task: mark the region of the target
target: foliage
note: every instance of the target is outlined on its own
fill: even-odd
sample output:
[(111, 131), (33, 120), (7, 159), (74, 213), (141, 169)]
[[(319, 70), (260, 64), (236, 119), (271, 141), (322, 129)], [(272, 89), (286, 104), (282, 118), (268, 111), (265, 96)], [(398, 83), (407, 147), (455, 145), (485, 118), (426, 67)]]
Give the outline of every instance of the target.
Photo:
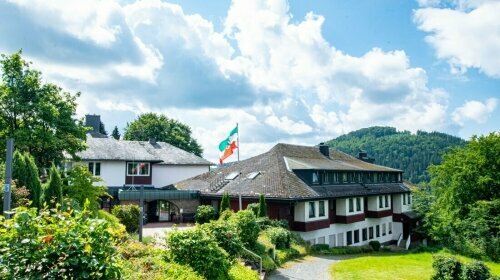
[(433, 258), (433, 263), (432, 265), (436, 273), (430, 278), (433, 280), (459, 280), (461, 273), (462, 269), (462, 265), (460, 261), (454, 257), (450, 256), (436, 255)]
[(369, 245), (368, 246), (364, 245), (366, 246), (346, 246), (334, 247), (329, 249), (328, 252), (329, 255), (337, 255), (356, 254), (369, 253), (374, 252), (374, 251), (373, 247)]
[(500, 148), (500, 134), (493, 133), (487, 136), (473, 137), (463, 149), (455, 149), (445, 155), (441, 164), (432, 166), (429, 168), (432, 178), (430, 185), (431, 189), (430, 198), (430, 207), (423, 207), (422, 213), (424, 217), (423, 221), (432, 238), (463, 253), (476, 257), (486, 257), (496, 260), (500, 260), (500, 206)]
[(260, 194), (259, 199), (259, 206), (257, 216), (260, 217), (266, 217), (267, 215), (267, 205), (265, 201), (264, 195), (262, 194)]
[[(267, 246), (262, 241), (261, 243), (261, 239), (259, 236), (259, 240), (252, 249), (252, 251), (258, 254), (262, 259), (262, 266), (263, 270), (268, 272), (276, 269), (277, 265), (273, 260), (271, 256), (273, 248), (271, 246)], [(257, 262), (258, 260), (251, 255), (244, 251), (243, 254), (246, 258), (246, 259), (253, 260)]]
[(230, 209), (230, 201), (229, 194), (226, 192), (225, 191), (222, 197), (219, 212), (221, 213), (225, 211)]
[[(163, 277), (160, 279), (171, 280), (203, 280), (204, 278), (194, 271), (190, 266), (177, 264), (178, 263), (167, 263), (166, 266), (164, 279)], [(144, 279), (146, 278), (141, 278)]]
[(283, 249), (290, 248), (291, 240), (291, 236), (290, 231), (281, 227), (269, 227), (265, 232), (265, 233), (269, 238), (272, 243), (279, 249)]
[(369, 242), (369, 246), (371, 246), (372, 247), (374, 251), (379, 251), (381, 246), (380, 242), (376, 240), (371, 241)]
[(233, 224), (237, 228), (238, 234), (241, 240), (245, 246), (252, 248), (255, 244), (257, 240), (259, 233), (260, 229), (256, 221), (256, 217), (251, 210), (243, 210), (235, 213), (229, 218), (229, 222)]
[(208, 222), (214, 219), (216, 213), (214, 208), (210, 205), (201, 205), (197, 208), (195, 216), (195, 220), (197, 224), (203, 224)]
[(231, 223), (223, 221), (212, 221), (201, 226), (201, 227), (211, 238), (217, 242), (218, 246), (224, 249), (229, 255), (233, 259), (238, 256), (239, 256), (243, 248), (243, 244), (238, 234), (237, 228)]
[(99, 127), (99, 133), (100, 133), (107, 136), (108, 134), (105, 128), (105, 126), (103, 122), (101, 121), (100, 120)]
[(82, 206), (86, 200), (90, 201), (90, 210), (95, 211), (99, 209), (100, 205), (101, 197), (108, 195), (105, 187), (101, 186), (94, 186), (94, 184), (103, 181), (98, 177), (94, 176), (89, 171), (87, 167), (82, 165), (75, 165), (68, 173), (68, 184), (67, 191), (68, 197), (72, 198)]
[(169, 233), (166, 238), (168, 249), (167, 254), (168, 260), (184, 265), (188, 265), (195, 271), (208, 279), (222, 279), (226, 278), (231, 263), (228, 260), (228, 254), (221, 248), (217, 244), (206, 232), (197, 227), (193, 229), (180, 231), (181, 230), (175, 230)]
[(220, 213), (219, 218), (217, 219), (227, 221), (233, 214), (234, 216), (234, 212), (233, 211), (228, 209), (229, 210), (226, 210)]
[(398, 132), (395, 128), (389, 127), (377, 127), (375, 126), (354, 131), (336, 138), (327, 142), (329, 146), (347, 153), (357, 158), (359, 150), (363, 150), (367, 151), (368, 155), (375, 159), (375, 163), (391, 167), (405, 171), (403, 175), (405, 179), (414, 183), (425, 182), (429, 181), (429, 175), (427, 172), (427, 167), (432, 164), (439, 164), (441, 161), (441, 155), (451, 147), (463, 146), (465, 141), (457, 137), (442, 133), (417, 131), (417, 134), (412, 134), (408, 131), (402, 131)]
[(119, 258), (113, 245), (114, 241), (107, 230), (108, 226), (104, 220), (90, 218), (90, 213), (86, 210), (74, 213), (70, 212), (62, 212), (57, 209), (48, 210), (43, 208), (37, 216), (37, 208), (28, 209), (22, 207), (15, 209), (15, 214), (13, 219), (3, 221), (0, 230), (0, 273), (4, 273), (4, 278), (12, 279), (121, 279), (121, 273), (119, 265)]
[(288, 229), (288, 221), (286, 220), (279, 220), (271, 219), (267, 217), (260, 217), (256, 219), (259, 226), (262, 230), (264, 230), (270, 227), (280, 227), (286, 229)]
[(475, 261), (468, 264), (463, 265), (462, 268), (462, 272), (461, 279), (464, 280), (487, 280), (491, 277), (489, 269), (484, 263), (477, 261)]
[(118, 129), (116, 125), (113, 130), (111, 135), (114, 139), (119, 140), (121, 135), (120, 134), (119, 130)]
[(126, 231), (130, 233), (136, 232), (138, 230), (138, 226), (140, 214), (140, 210), (138, 206), (130, 204), (131, 205), (118, 205), (114, 206), (112, 210), (112, 214), (118, 218), (120, 222), (121, 223), (126, 227)]
[(13, 160), (13, 164), (12, 179), (17, 181), (17, 186), (22, 187), (26, 187), (27, 190), (29, 190), (29, 195), (27, 199), (32, 201), (32, 206), (39, 208), (41, 205), (40, 201), (41, 195), (41, 184), (38, 173), (38, 169), (36, 165), (32, 156), (27, 153), (23, 154), (15, 150)]
[(96, 217), (100, 219), (102, 219), (106, 221), (108, 225), (108, 231), (111, 235), (113, 237), (118, 240), (124, 240), (126, 237), (126, 229), (124, 225), (120, 223), (119, 219), (113, 215), (106, 211), (102, 210), (98, 210), (96, 213)]
[[(0, 70), (2, 77), (0, 84), (0, 142), (4, 143), (6, 138), (11, 137), (16, 139), (16, 147), (21, 151), (29, 152), (34, 158), (37, 166), (48, 167), (51, 162), (60, 162), (63, 158), (63, 150), (73, 156), (78, 152), (85, 149), (85, 128), (80, 120), (76, 120), (76, 99), (80, 93), (73, 95), (67, 92), (63, 92), (61, 88), (56, 85), (43, 82), (41, 72), (31, 69), (30, 64), (21, 57), (21, 51), (10, 55), (2, 55), (0, 61)], [(4, 146), (0, 146), (0, 158), (4, 159), (5, 151)]]
[(281, 265), (287, 262), (287, 261), (295, 259), (301, 256), (300, 252), (295, 248), (288, 248), (286, 249), (280, 249), (276, 250), (276, 262)]
[(252, 210), (256, 216), (258, 216), (259, 204), (260, 203), (252, 203), (248, 204), (246, 209)]
[[(22, 186), (23, 187), (18, 187), (15, 182), (14, 180), (11, 185), (11, 209), (16, 208), (21, 206), (28, 207), (29, 207), (30, 203), (29, 199), (30, 195), (29, 191), (26, 187)], [(0, 192), (0, 215), (3, 215), (3, 202), (4, 194), (3, 189)], [(0, 179), (0, 185), (3, 188), (3, 183)]]
[(255, 271), (242, 265), (239, 263), (234, 263), (229, 270), (228, 275), (230, 280), (258, 280), (260, 279), (259, 274)]
[(43, 193), (43, 199), (45, 204), (51, 208), (55, 208), (57, 204), (61, 205), (63, 197), (62, 190), (63, 186), (61, 178), (59, 172), (53, 164), (50, 170), (49, 175), (49, 179), (48, 183), (44, 186)]
[(128, 125), (125, 129), (124, 140), (130, 140), (147, 141), (151, 138), (155, 138), (158, 141), (166, 142), (174, 146), (199, 156), (201, 156), (203, 152), (202, 148), (195, 139), (191, 135), (192, 132), (190, 127), (176, 120), (168, 118), (167, 116), (153, 113), (140, 114), (138, 118)]

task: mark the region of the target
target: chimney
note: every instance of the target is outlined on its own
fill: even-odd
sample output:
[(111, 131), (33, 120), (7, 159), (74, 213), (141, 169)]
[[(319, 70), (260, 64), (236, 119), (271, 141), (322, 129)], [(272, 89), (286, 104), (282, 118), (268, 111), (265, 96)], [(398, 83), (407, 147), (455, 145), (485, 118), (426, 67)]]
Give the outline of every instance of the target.
[(149, 140), (148, 140), (151, 145), (155, 145), (156, 143), (156, 138), (154, 137), (150, 137)]
[(359, 159), (366, 162), (370, 163), (374, 163), (375, 161), (375, 159), (370, 157), (369, 158), (367, 152), (363, 150), (359, 150), (358, 156), (358, 160)]
[(320, 143), (319, 145), (319, 149), (320, 153), (327, 157), (329, 157), (329, 146), (324, 143)]
[(100, 115), (85, 115), (85, 126), (90, 127), (93, 129), (89, 132), (95, 133), (97, 133), (99, 132), (100, 124)]

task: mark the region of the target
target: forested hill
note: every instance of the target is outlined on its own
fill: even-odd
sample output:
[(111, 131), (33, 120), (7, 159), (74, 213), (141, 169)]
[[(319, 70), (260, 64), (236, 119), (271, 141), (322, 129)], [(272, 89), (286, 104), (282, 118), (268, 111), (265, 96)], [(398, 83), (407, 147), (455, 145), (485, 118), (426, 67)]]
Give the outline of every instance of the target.
[(375, 158), (375, 163), (403, 170), (405, 179), (415, 183), (430, 180), (426, 168), (431, 164), (436, 164), (440, 163), (443, 153), (451, 147), (465, 144), (465, 140), (460, 138), (443, 133), (418, 131), (416, 134), (412, 134), (408, 131), (398, 131), (392, 127), (369, 127), (348, 133), (326, 142), (330, 146), (354, 156), (357, 156), (360, 149), (368, 152), (368, 156)]

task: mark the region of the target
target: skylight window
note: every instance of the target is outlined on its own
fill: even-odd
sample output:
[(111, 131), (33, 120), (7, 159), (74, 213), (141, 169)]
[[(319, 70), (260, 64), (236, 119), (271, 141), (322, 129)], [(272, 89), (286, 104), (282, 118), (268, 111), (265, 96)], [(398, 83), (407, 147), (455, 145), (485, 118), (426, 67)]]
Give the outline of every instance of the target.
[(248, 174), (246, 178), (252, 180), (256, 178), (260, 173), (260, 171), (255, 171), (257, 172), (252, 172)]
[(226, 176), (225, 179), (226, 180), (233, 180), (238, 177), (238, 175), (241, 173), (237, 172), (232, 172)]

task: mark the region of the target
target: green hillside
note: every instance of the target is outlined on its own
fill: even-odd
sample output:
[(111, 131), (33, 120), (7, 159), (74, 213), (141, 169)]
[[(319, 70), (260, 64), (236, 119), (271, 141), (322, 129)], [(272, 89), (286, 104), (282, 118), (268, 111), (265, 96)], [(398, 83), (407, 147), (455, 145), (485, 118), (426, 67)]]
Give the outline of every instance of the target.
[(440, 163), (441, 157), (444, 152), (451, 147), (465, 144), (465, 140), (448, 134), (437, 132), (427, 132), (419, 131), (415, 134), (412, 134), (408, 131), (398, 131), (392, 127), (369, 127), (348, 133), (326, 142), (330, 146), (354, 156), (357, 156), (360, 149), (367, 151), (369, 156), (375, 158), (375, 163), (403, 170), (405, 179), (414, 183), (418, 183), (429, 179), (426, 169), (431, 164), (436, 164)]

